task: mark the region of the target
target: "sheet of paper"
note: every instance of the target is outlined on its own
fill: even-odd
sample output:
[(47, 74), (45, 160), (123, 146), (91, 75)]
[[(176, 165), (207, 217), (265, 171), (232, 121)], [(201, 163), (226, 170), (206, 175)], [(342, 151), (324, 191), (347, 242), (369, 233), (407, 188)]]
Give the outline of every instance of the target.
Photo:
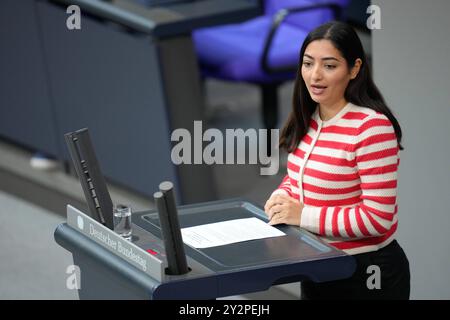
[(196, 248), (205, 248), (224, 245), (234, 243), (251, 240), (258, 239), (281, 236), (285, 235), (284, 233), (255, 217), (250, 218), (237, 219), (185, 228), (182, 228), (181, 231), (184, 243)]

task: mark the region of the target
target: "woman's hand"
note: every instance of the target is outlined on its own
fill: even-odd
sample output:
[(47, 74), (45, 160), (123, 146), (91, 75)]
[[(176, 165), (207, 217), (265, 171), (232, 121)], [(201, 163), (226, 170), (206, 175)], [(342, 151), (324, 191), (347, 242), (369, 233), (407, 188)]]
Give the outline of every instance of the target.
[(282, 223), (291, 225), (300, 226), (301, 213), (304, 206), (300, 201), (285, 195), (280, 194), (276, 194), (271, 196), (264, 206), (265, 213), (267, 214), (270, 221), (269, 224), (272, 225), (280, 224)]

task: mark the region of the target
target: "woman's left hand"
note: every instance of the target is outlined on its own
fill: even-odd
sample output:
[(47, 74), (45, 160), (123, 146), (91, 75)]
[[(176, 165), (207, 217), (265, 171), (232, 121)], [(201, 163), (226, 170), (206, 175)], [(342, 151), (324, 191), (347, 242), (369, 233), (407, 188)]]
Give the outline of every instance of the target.
[(304, 206), (299, 200), (293, 198), (286, 195), (278, 194), (272, 196), (266, 203), (264, 209), (270, 221), (269, 224), (272, 225), (281, 224), (281, 223), (298, 226), (300, 225), (301, 213)]

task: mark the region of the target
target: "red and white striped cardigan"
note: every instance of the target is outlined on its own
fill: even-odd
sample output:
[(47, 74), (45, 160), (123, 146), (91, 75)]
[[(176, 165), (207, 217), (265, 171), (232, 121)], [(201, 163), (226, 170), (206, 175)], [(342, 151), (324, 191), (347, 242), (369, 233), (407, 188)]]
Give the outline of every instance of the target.
[(397, 171), (399, 163), (399, 149), (393, 126), (386, 116), (371, 109), (348, 103), (338, 114), (328, 121), (321, 121), (317, 108), (311, 119), (310, 128), (295, 151), (288, 156), (287, 174), (278, 188), (274, 193), (284, 193), (302, 202), (305, 206), (301, 214), (300, 227), (316, 234), (331, 245), (350, 254), (355, 254), (378, 250), (387, 245), (394, 239), (397, 226)]

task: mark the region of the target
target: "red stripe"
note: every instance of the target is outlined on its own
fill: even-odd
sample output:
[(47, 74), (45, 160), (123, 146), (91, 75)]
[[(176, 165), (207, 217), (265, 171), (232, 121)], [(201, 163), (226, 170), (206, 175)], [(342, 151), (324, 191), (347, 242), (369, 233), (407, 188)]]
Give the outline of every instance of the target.
[(371, 215), (371, 214), (366, 211), (362, 208), (361, 209), (369, 220), (372, 225), (376, 230), (379, 234), (383, 234), (387, 232), (389, 230), (385, 228), (374, 219)]
[(309, 145), (311, 144), (313, 139), (307, 134), (303, 137), (302, 141)]
[[(387, 220), (392, 221), (395, 214), (395, 211), (394, 213), (382, 211), (375, 209), (363, 203), (360, 204), (361, 208), (367, 211), (369, 211), (381, 218)], [(397, 209), (397, 206), (396, 207)]]
[(378, 237), (373, 237), (367, 238), (348, 241), (331, 243), (329, 244), (336, 248), (341, 250), (345, 250), (357, 248), (372, 245), (376, 245), (381, 243), (385, 241), (391, 237), (395, 232), (397, 229), (398, 223), (396, 222), (387, 233), (382, 236)]
[(285, 183), (290, 181), (290, 179), (289, 175), (285, 175), (280, 185), (284, 184)]
[(374, 160), (379, 160), (388, 157), (392, 156), (397, 155), (398, 151), (398, 146), (394, 148), (386, 149), (366, 154), (359, 156), (355, 157), (357, 162), (362, 162)]
[(362, 169), (358, 171), (359, 175), (361, 176), (368, 175), (372, 175), (389, 173), (397, 171), (398, 167), (398, 165), (396, 164), (390, 164), (392, 165), (388, 165), (379, 167), (375, 167), (366, 169)]
[(371, 190), (376, 189), (383, 189), (396, 188), (397, 186), (397, 180), (390, 180), (386, 181), (377, 182), (369, 183), (361, 183), (360, 185), (361, 189)]
[(371, 200), (373, 201), (381, 204), (394, 205), (396, 204), (396, 196), (371, 196), (365, 195), (363, 194), (360, 198), (360, 199), (365, 200)]
[(349, 120), (360, 120), (364, 119), (369, 115), (361, 112), (348, 112), (341, 118)]
[[(315, 145), (321, 147), (328, 148), (353, 152), (357, 149), (361, 147), (365, 147), (374, 144), (378, 143), (392, 141), (397, 139), (395, 133), (387, 133), (385, 134), (380, 134), (371, 136), (360, 142), (355, 144), (335, 141), (323, 140), (318, 140)], [(308, 145), (312, 142), (312, 139), (309, 137)]]
[(304, 183), (303, 185), (303, 189), (312, 192), (320, 194), (334, 194), (332, 195), (341, 194), (345, 194), (361, 190), (359, 184), (350, 187), (344, 188), (335, 188), (337, 189), (319, 187), (311, 184)]
[(360, 134), (369, 129), (374, 127), (381, 126), (392, 126), (391, 122), (387, 119), (371, 119), (362, 124), (360, 128), (359, 129), (359, 134)]
[(305, 205), (309, 205), (318, 207), (331, 206), (349, 206), (357, 204), (361, 202), (360, 197), (361, 196), (359, 196), (350, 198), (345, 199), (327, 200), (319, 200), (306, 197), (305, 196), (304, 203)]
[(345, 208), (344, 211), (344, 223), (346, 231), (349, 237), (356, 237), (356, 236), (353, 231), (351, 227), (349, 215), (350, 208)]
[(289, 186), (290, 186), (290, 179), (289, 175), (285, 175), (285, 176), (282, 181), (278, 187), (278, 189), (281, 189), (287, 191), (290, 196), (292, 196), (292, 194), (291, 190)]
[(340, 142), (323, 140), (318, 140), (315, 145), (316, 146), (326, 148), (341, 150), (346, 151), (351, 151), (354, 149), (354, 145), (352, 144)]
[(352, 181), (356, 180), (360, 177), (357, 173), (351, 174), (341, 174), (329, 173), (313, 169), (307, 168), (305, 168), (304, 173), (306, 175), (324, 180), (334, 181), (338, 182), (345, 181)]
[(280, 189), (285, 190), (288, 194), (290, 197), (294, 197), (295, 199), (295, 196), (292, 192), (290, 188), (286, 186), (283, 186), (278, 189)]
[(299, 172), (300, 170), (300, 166), (297, 165), (290, 161), (288, 161), (287, 164), (287, 168), (295, 172)]
[(338, 216), (340, 211), (341, 213), (341, 208), (339, 207), (335, 207), (333, 214), (332, 221), (332, 230), (333, 236), (337, 237), (341, 237), (340, 236), (338, 225)]
[(327, 208), (325, 207), (324, 206), (321, 210), (320, 214), (319, 229), (319, 234), (324, 235), (325, 235), (325, 230), (326, 212)]
[(365, 226), (364, 221), (363, 223), (362, 218), (358, 207), (356, 207), (354, 208), (355, 212), (355, 218), (357, 223), (358, 229), (362, 234), (366, 236), (370, 236), (370, 234)]
[(333, 125), (328, 127), (322, 128), (321, 133), (329, 133), (346, 135), (357, 136), (359, 133), (358, 128), (350, 127), (345, 127)]
[(304, 158), (305, 152), (299, 148), (296, 148), (294, 152), (293, 151), (293, 155), (294, 155), (302, 159)]
[(311, 119), (310, 124), (310, 128), (314, 129), (316, 132), (318, 128), (318, 126), (317, 122), (313, 119)]
[(311, 154), (309, 158), (311, 160), (319, 162), (338, 166), (353, 167), (356, 165), (354, 160), (349, 160), (341, 158), (338, 158), (320, 155), (315, 154)]
[(355, 215), (359, 230), (361, 231), (363, 235), (367, 236), (371, 236), (371, 235), (364, 224), (364, 223), (361, 216), (360, 212), (359, 207), (355, 207)]
[(378, 134), (370, 136), (367, 138), (354, 145), (357, 148), (363, 147), (382, 142), (397, 140), (396, 134), (394, 133), (385, 133), (383, 134)]

